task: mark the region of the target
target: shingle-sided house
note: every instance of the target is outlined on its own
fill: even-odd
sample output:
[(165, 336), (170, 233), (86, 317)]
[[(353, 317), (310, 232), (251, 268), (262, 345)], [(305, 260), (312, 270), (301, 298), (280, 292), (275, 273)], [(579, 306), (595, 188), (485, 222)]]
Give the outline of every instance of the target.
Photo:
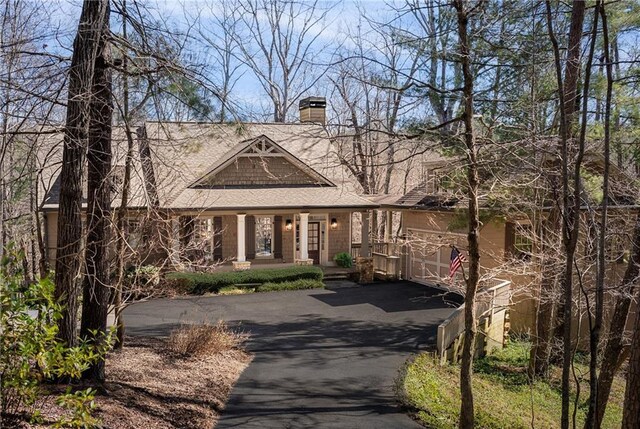
[[(332, 265), (334, 256), (341, 252), (351, 252), (351, 214), (368, 210), (378, 206), (357, 195), (353, 180), (339, 163), (323, 125), (318, 123), (281, 124), (269, 123), (236, 123), (230, 124), (149, 122), (137, 130), (130, 195), (127, 211), (130, 240), (140, 244), (138, 219), (152, 211), (168, 225), (169, 235), (166, 252), (178, 254), (183, 249), (190, 249), (192, 257), (232, 264), (237, 268), (247, 268), (254, 264), (285, 263)], [(46, 238), (50, 260), (55, 256), (58, 201), (58, 179), (53, 179), (53, 184), (45, 199), (43, 209), (46, 215)], [(126, 147), (123, 130), (117, 128), (114, 132), (114, 208), (120, 205), (118, 186), (121, 186)], [(193, 241), (198, 241), (199, 247), (190, 246)]]
[[(461, 163), (454, 158), (445, 159), (433, 154), (432, 159), (424, 168), (424, 181), (403, 196), (387, 195), (372, 199), (384, 210), (401, 212), (402, 217), (400, 237), (405, 245), (402, 266), (402, 277), (413, 282), (429, 284), (439, 283), (454, 284), (459, 288), (463, 287), (462, 273), (459, 269), (453, 280), (448, 278), (452, 245), (467, 253), (467, 205), (464, 190), (455, 184), (455, 171)], [(517, 200), (506, 206), (489, 206), (486, 198), (481, 198), (480, 259), (481, 275), (488, 279), (496, 278), (510, 280), (513, 296), (510, 308), (511, 328), (514, 332), (529, 333), (535, 328), (540, 269), (536, 255), (541, 251), (537, 248), (539, 221), (549, 213), (550, 205), (532, 211), (530, 206), (520, 205)], [(610, 168), (610, 191), (608, 203), (609, 234), (606, 239), (607, 283), (618, 286), (622, 280), (630, 252), (630, 238), (640, 207), (635, 179), (624, 170), (613, 164)], [(577, 259), (580, 266), (594, 266), (593, 248), (588, 245), (587, 229), (596, 221), (586, 215), (600, 210), (596, 193), (585, 192), (583, 198), (592, 204), (583, 203), (583, 224)], [(596, 149), (586, 152), (582, 165), (586, 175), (597, 184), (597, 177), (601, 175), (603, 159)], [(524, 164), (521, 170), (514, 173), (521, 180), (512, 183), (520, 183), (527, 177)], [(581, 326), (585, 338), (589, 324), (583, 320)], [(611, 308), (607, 308), (605, 318), (609, 315)], [(590, 275), (593, 268), (584, 271)], [(491, 287), (491, 280), (484, 284)], [(582, 292), (576, 289), (576, 297)]]

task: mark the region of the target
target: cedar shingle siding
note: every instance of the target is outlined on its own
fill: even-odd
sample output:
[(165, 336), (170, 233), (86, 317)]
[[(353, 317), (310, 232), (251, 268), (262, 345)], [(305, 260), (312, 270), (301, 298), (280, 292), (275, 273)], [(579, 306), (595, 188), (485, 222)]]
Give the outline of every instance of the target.
[(291, 164), (288, 160), (283, 157), (239, 157), (231, 164), (218, 173), (207, 182), (204, 186), (218, 187), (233, 186), (298, 185), (318, 185), (317, 181), (299, 168)]
[(329, 244), (328, 260), (332, 261), (337, 253), (346, 252), (350, 252), (351, 247), (350, 238), (350, 230), (351, 226), (350, 221), (351, 213), (329, 213), (329, 220), (336, 217), (337, 225), (336, 229), (328, 228), (329, 235), (328, 246)]

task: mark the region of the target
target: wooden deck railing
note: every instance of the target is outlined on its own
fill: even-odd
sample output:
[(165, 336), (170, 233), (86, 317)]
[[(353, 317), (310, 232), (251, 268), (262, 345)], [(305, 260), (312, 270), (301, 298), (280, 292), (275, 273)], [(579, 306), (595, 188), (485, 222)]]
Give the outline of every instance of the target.
[[(400, 272), (400, 264), (401, 244), (390, 242), (373, 242), (371, 245), (371, 257), (373, 258), (374, 270), (375, 274), (386, 279), (398, 279)], [(361, 243), (352, 243), (351, 248), (351, 254), (354, 259), (359, 256), (361, 256)]]
[(351, 248), (351, 253), (352, 257), (354, 260), (358, 257), (360, 256), (361, 243), (352, 243)]
[[(476, 301), (476, 316), (478, 320), (495, 314), (508, 308), (510, 303), (511, 293), (511, 282), (507, 280), (495, 280), (477, 293)], [(465, 305), (462, 304), (444, 321), (439, 325), (437, 333), (437, 347), (440, 358), (443, 363), (447, 361), (447, 353), (450, 348), (463, 333), (465, 328), (464, 323), (464, 313)]]

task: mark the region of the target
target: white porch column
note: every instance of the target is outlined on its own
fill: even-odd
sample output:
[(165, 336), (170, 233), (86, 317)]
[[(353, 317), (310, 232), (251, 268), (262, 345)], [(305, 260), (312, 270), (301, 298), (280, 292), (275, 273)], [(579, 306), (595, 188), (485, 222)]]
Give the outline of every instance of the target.
[(300, 244), (300, 259), (304, 261), (309, 259), (308, 256), (308, 229), (309, 213), (300, 213), (300, 228), (299, 226), (300, 238), (299, 242)]
[(237, 259), (236, 257), (237, 262), (246, 262), (245, 247), (245, 220), (246, 214), (237, 214)]
[(393, 213), (391, 210), (387, 210), (389, 211), (386, 211), (386, 215), (385, 222), (386, 222), (385, 229), (384, 242), (388, 243), (392, 241), (393, 233), (392, 228), (393, 230)]
[(370, 214), (368, 210), (362, 213), (362, 218), (361, 227), (362, 225), (361, 234), (361, 257), (370, 257), (369, 230), (369, 218)]

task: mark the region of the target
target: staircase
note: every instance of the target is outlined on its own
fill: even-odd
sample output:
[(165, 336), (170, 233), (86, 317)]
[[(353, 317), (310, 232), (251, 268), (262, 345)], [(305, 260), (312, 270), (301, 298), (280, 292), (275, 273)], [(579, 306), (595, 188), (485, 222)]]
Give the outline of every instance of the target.
[(354, 268), (330, 267), (323, 267), (324, 274), (323, 281), (327, 282), (334, 281), (339, 281), (348, 280), (351, 278), (351, 274), (355, 272)]

